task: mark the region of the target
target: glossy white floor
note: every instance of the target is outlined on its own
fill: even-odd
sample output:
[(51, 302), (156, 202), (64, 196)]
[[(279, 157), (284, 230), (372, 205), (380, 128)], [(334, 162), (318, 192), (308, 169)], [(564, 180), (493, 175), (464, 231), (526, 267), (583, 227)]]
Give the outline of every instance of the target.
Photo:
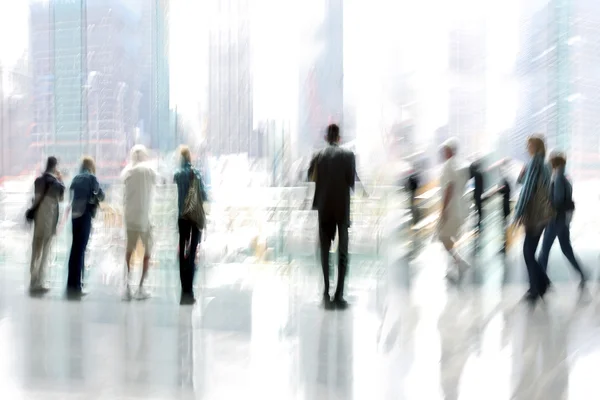
[[(503, 265), (498, 257), (481, 258), (461, 289), (447, 286), (444, 280), (444, 258), (436, 245), (432, 245), (409, 268), (404, 262), (391, 262), (389, 267), (354, 271), (348, 286), (348, 298), (353, 304), (349, 311), (325, 311), (318, 306), (320, 274), (316, 266), (291, 267), (286, 270), (223, 266), (206, 273), (196, 307), (178, 307), (175, 293), (157, 293), (157, 297), (145, 302), (122, 303), (115, 293), (97, 290), (80, 302), (66, 301), (58, 289), (41, 299), (26, 296), (22, 279), (14, 274), (0, 274), (0, 399), (304, 399), (308, 400), (393, 399), (527, 399), (600, 399), (600, 387), (595, 380), (600, 369), (600, 295), (592, 284), (589, 297), (580, 300), (561, 255), (555, 252), (551, 262), (556, 291), (533, 311), (519, 301), (525, 289), (521, 261), (517, 254)], [(590, 249), (583, 249), (588, 271), (598, 256)]]

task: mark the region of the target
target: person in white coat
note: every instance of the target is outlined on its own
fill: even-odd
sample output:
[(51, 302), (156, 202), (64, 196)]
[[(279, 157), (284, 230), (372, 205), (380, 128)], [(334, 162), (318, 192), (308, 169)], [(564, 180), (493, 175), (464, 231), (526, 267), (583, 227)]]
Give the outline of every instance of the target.
[(121, 177), (124, 187), (123, 199), (124, 203), (124, 217), (127, 235), (126, 256), (127, 273), (124, 300), (130, 300), (132, 296), (129, 281), (131, 269), (131, 258), (139, 240), (144, 247), (143, 268), (138, 290), (135, 297), (140, 300), (149, 298), (150, 294), (143, 286), (147, 275), (153, 244), (152, 226), (150, 220), (151, 206), (154, 192), (158, 179), (158, 175), (148, 161), (148, 154), (146, 148), (142, 145), (137, 145), (132, 148), (130, 155), (130, 163), (123, 171)]
[[(440, 181), (440, 185), (442, 192), (442, 200), (439, 224), (438, 227), (438, 237), (446, 250), (453, 259), (459, 280), (463, 273), (470, 265), (460, 256), (455, 247), (457, 242), (461, 235), (464, 222), (468, 214), (467, 203), (463, 200), (463, 195), (465, 191), (466, 184), (469, 178), (468, 171), (461, 167), (456, 156), (458, 149), (458, 140), (453, 138), (446, 141), (441, 147), (441, 155), (444, 161)], [(452, 279), (452, 274), (447, 276)]]

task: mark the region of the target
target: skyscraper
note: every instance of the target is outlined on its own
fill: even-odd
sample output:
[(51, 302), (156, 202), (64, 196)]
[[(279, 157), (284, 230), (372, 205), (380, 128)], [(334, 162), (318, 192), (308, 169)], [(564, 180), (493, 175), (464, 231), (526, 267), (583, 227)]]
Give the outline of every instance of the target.
[(324, 2), (324, 17), (313, 37), (308, 40), (313, 44), (309, 47), (318, 49), (318, 53), (315, 57), (313, 62), (300, 70), (300, 79), (298, 123), (298, 138), (297, 142), (299, 154), (306, 155), (313, 149), (322, 146), (326, 126), (330, 123), (334, 122), (342, 126), (343, 122), (344, 93), (343, 82), (343, 0), (329, 0)]
[(33, 147), (42, 150), (42, 156), (55, 155), (60, 158), (62, 167), (76, 173), (81, 155), (86, 154), (96, 157), (98, 175), (107, 180), (116, 179), (126, 156), (128, 137), (132, 135), (136, 123), (130, 118), (137, 114), (138, 98), (135, 93), (135, 65), (137, 16), (123, 2), (116, 0), (83, 0), (79, 1), (56, 1), (48, 3), (34, 3), (31, 7), (31, 59), (35, 92), (33, 104), (35, 124)]
[(227, 154), (256, 152), (250, 149), (250, 145), (257, 142), (251, 140), (253, 127), (253, 91), (250, 52), (250, 0), (232, 0), (227, 2), (215, 0), (210, 1), (212, 22), (209, 33), (209, 65), (208, 126), (207, 133), (208, 149), (212, 155), (217, 156)]

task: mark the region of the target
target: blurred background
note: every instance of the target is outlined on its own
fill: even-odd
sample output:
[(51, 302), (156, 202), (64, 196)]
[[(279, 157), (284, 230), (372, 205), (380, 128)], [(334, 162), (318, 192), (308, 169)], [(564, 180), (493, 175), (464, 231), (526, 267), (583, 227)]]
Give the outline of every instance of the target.
[[(21, 226), (23, 212), (31, 196), (33, 180), (50, 154), (58, 157), (66, 181), (76, 173), (82, 154), (96, 158), (98, 176), (110, 195), (102, 217), (97, 222), (96, 249), (123, 251), (118, 178), (132, 144), (148, 145), (164, 181), (157, 194), (154, 218), (165, 240), (157, 249), (157, 264), (175, 263), (175, 191), (170, 183), (177, 160), (174, 152), (179, 144), (189, 144), (209, 189), (213, 204), (204, 252), (207, 262), (270, 262), (288, 265), (305, 257), (314, 265), (316, 220), (309, 209), (312, 188), (305, 178), (309, 157), (324, 144), (324, 127), (332, 121), (341, 125), (344, 145), (356, 151), (358, 174), (369, 197), (355, 197), (352, 251), (367, 262), (378, 262), (389, 234), (383, 221), (402, 218), (408, 206), (402, 187), (410, 171), (422, 172), (422, 193), (435, 187), (439, 143), (455, 135), (461, 142), (460, 155), (467, 161), (481, 160), (488, 171), (487, 189), (499, 182), (498, 161), (509, 158), (511, 170), (518, 171), (526, 158), (525, 139), (532, 133), (544, 133), (549, 148), (564, 149), (579, 202), (597, 203), (600, 169), (600, 2), (592, 0), (255, 0), (0, 0), (0, 216), (3, 241), (0, 256), (16, 263), (28, 261), (25, 249), (27, 229)], [(57, 249), (57, 277), (62, 276), (68, 243), (66, 232)]]

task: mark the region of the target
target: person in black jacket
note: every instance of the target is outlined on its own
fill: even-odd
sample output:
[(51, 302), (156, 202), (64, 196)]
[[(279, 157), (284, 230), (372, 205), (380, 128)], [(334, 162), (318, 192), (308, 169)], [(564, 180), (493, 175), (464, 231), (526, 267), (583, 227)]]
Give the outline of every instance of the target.
[(476, 161), (471, 164), (469, 169), (470, 173), (470, 177), (474, 180), (474, 191), (473, 193), (476, 210), (478, 217), (478, 224), (477, 222), (478, 231), (480, 232), (482, 227), (483, 213), (483, 200), (482, 198), (484, 190), (484, 178), (483, 173), (481, 169), (479, 161)]
[(553, 171), (553, 176), (550, 193), (550, 199), (556, 212), (555, 216), (545, 228), (542, 246), (538, 259), (540, 265), (546, 272), (550, 250), (556, 238), (558, 238), (562, 252), (580, 277), (580, 289), (584, 289), (587, 278), (575, 256), (571, 243), (570, 234), (570, 224), (575, 207), (572, 196), (572, 186), (565, 174), (566, 158), (564, 154), (558, 152), (550, 156), (550, 161)]
[[(350, 223), (350, 191), (354, 190), (356, 174), (355, 165), (355, 155), (350, 151), (339, 147), (340, 137), (340, 129), (336, 124), (328, 125), (326, 139), (329, 145), (313, 157), (308, 170), (308, 177), (316, 183), (313, 206), (318, 212), (321, 261), (323, 271), (324, 285), (323, 303), (326, 308), (347, 308), (348, 304), (343, 297), (344, 285), (348, 263), (348, 230)], [(338, 278), (336, 290), (333, 300), (329, 297), (330, 279), (329, 255), (331, 244), (335, 237), (336, 227), (339, 235), (338, 258)]]
[(508, 242), (508, 234), (507, 230), (509, 225), (509, 219), (511, 211), (510, 205), (511, 191), (511, 185), (508, 178), (508, 161), (504, 160), (502, 166), (502, 177), (500, 183), (500, 187), (498, 191), (502, 196), (503, 202), (503, 216), (504, 238), (504, 244), (501, 253), (506, 254)]

